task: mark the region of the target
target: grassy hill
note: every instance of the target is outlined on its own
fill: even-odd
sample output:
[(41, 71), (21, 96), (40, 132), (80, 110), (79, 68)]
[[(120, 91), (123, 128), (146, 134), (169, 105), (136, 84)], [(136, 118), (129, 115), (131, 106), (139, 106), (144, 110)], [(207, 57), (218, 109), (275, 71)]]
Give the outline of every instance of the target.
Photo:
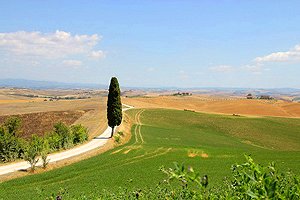
[(120, 187), (133, 188), (142, 188), (146, 186), (153, 186), (164, 179), (164, 175), (157, 169), (162, 165), (169, 167), (173, 166), (173, 161), (184, 162), (187, 166), (191, 165), (200, 172), (208, 175), (210, 181), (209, 186), (215, 186), (221, 184), (224, 177), (230, 174), (230, 166), (235, 163), (240, 163), (244, 161), (244, 154), (251, 154), (256, 161), (265, 164), (274, 160), (282, 170), (292, 169), (296, 174), (300, 174), (299, 164), (300, 160), (300, 119), (294, 119), (271, 117), (255, 118), (197, 113), (196, 112), (160, 109), (148, 109), (146, 110), (131, 110), (127, 111), (135, 123), (132, 129), (132, 138), (126, 145), (113, 149), (105, 153), (69, 166), (44, 173), (29, 176), (5, 182), (0, 184), (0, 199), (44, 199), (63, 188), (76, 197), (82, 194), (99, 193), (104, 189), (115, 191)]

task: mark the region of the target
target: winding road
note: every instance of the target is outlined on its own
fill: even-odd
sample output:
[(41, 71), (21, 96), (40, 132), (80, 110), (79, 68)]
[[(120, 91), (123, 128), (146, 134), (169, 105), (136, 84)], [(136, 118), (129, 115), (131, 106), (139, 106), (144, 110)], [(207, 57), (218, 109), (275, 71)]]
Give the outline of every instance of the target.
[[(62, 160), (82, 154), (89, 151), (103, 146), (109, 139), (111, 132), (111, 128), (107, 126), (107, 129), (100, 135), (96, 137), (90, 141), (84, 144), (65, 151), (57, 153), (50, 154), (48, 155), (49, 163), (51, 163)], [(0, 175), (2, 175), (22, 170), (27, 169), (31, 166), (30, 165), (29, 163), (25, 161), (20, 161), (22, 162), (18, 162), (1, 166), (0, 167)], [(121, 104), (127, 108), (123, 108), (123, 112), (130, 109), (135, 108), (133, 107), (125, 104)], [(39, 161), (36, 166), (41, 166), (43, 162)]]

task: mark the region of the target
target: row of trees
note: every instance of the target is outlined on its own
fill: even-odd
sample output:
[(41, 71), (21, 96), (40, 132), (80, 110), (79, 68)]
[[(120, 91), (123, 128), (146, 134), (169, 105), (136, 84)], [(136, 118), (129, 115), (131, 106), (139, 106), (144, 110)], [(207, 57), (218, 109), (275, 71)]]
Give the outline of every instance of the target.
[[(43, 138), (33, 134), (29, 140), (25, 140), (19, 136), (21, 125), (21, 118), (13, 117), (5, 121), (5, 123), (0, 126), (0, 162), (6, 162), (13, 161), (17, 159), (23, 159), (27, 161), (31, 164), (31, 169), (34, 170), (35, 166), (41, 157), (45, 168), (48, 162), (47, 157), (49, 153), (57, 150), (70, 148), (77, 144), (87, 140), (88, 136), (87, 129), (81, 125), (67, 126), (61, 122), (54, 125), (53, 131), (47, 134)], [(115, 126), (120, 126), (122, 119), (122, 107), (120, 95), (120, 90), (118, 81), (116, 77), (112, 77), (110, 84), (107, 105), (107, 113), (108, 125), (112, 128), (111, 137), (113, 136)]]
[(47, 159), (48, 153), (56, 151), (62, 149), (66, 149), (83, 142), (88, 139), (88, 129), (81, 125), (76, 125), (68, 126), (61, 122), (54, 125), (53, 131), (50, 132), (43, 137), (38, 136), (33, 134), (30, 139), (24, 139), (20, 137), (21, 119), (16, 117), (12, 117), (5, 121), (5, 123), (0, 126), (0, 156), (1, 162), (7, 162), (12, 161), (18, 159), (23, 159), (29, 162), (31, 166), (31, 170), (34, 170), (37, 163), (41, 158), (43, 167), (47, 166), (49, 160)]

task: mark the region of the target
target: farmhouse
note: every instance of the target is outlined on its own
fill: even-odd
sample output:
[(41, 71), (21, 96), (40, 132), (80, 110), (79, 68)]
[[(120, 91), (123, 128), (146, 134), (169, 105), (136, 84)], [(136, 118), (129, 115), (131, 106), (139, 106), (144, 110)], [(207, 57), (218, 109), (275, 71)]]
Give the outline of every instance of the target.
[(173, 96), (192, 96), (192, 93), (186, 92), (176, 92), (178, 93), (174, 93)]
[(272, 100), (274, 98), (268, 95), (261, 95), (259, 98), (259, 99)]
[(250, 92), (246, 97), (248, 99), (253, 99), (254, 98)]

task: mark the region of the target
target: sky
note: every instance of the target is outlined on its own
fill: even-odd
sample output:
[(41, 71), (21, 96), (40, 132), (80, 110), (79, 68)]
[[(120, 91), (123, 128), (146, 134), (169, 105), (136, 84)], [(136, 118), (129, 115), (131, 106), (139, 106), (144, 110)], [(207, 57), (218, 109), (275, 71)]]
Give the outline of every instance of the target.
[(214, 0), (143, 0), (85, 1), (47, 0), (7, 1), (1, 0), (0, 15), (0, 79), (8, 78), (53, 81), (72, 83), (93, 83), (108, 84), (111, 77), (116, 75), (121, 85), (135, 87), (223, 87), (256, 88), (283, 88), (287, 87), (300, 88), (300, 1), (258, 0), (244, 1)]

